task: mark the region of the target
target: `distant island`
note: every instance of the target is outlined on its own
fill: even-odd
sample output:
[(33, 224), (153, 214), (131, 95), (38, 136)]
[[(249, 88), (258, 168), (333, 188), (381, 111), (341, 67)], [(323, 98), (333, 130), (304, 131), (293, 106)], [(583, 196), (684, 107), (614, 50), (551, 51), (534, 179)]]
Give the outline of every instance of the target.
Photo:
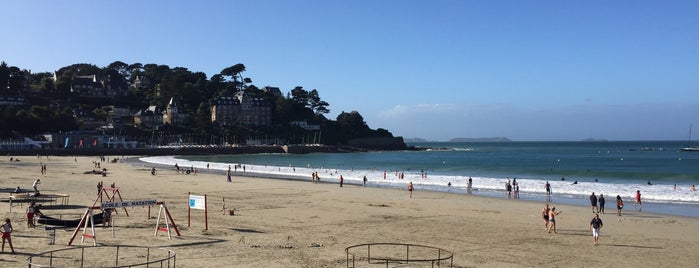
[(448, 141), (449, 142), (511, 142), (511, 140), (505, 137), (484, 137), (482, 138), (454, 138)]
[(582, 140), (582, 142), (606, 142), (609, 140), (605, 139), (591, 138), (586, 139)]

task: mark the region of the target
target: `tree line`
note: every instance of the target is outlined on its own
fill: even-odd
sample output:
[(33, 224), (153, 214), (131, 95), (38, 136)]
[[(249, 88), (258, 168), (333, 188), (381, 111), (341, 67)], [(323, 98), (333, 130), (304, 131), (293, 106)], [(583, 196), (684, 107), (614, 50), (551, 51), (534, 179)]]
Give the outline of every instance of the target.
[[(172, 135), (186, 134), (225, 137), (235, 136), (238, 143), (246, 137), (257, 137), (276, 138), (287, 143), (309, 142), (312, 134), (315, 142), (330, 145), (341, 145), (354, 138), (377, 137), (394, 137), (389, 131), (381, 128), (374, 130), (369, 128), (358, 111), (341, 112), (334, 121), (324, 116), (330, 112), (328, 103), (321, 99), (318, 89), (307, 90), (300, 86), (291, 89), (286, 96), (277, 96), (254, 85), (252, 79), (244, 76), (245, 66), (239, 63), (223, 69), (209, 78), (202, 72), (193, 72), (183, 67), (170, 67), (166, 65), (133, 63), (128, 64), (117, 60), (105, 67), (99, 67), (93, 64), (81, 63), (63, 67), (54, 73), (44, 72), (36, 73), (0, 62), (0, 98), (23, 97), (23, 105), (0, 105), (0, 136), (4, 138), (23, 136), (34, 136), (47, 132), (61, 132), (82, 129), (84, 125), (80, 115), (89, 114), (97, 119), (106, 119), (109, 115), (111, 107), (119, 107), (137, 110), (153, 105), (164, 108), (172, 97), (178, 98), (179, 110), (186, 115), (186, 122), (179, 126), (164, 126), (159, 130)], [(268, 126), (220, 126), (211, 123), (211, 106), (218, 97), (229, 97), (240, 91), (269, 102), (272, 108), (272, 124)], [(106, 79), (109, 83), (105, 87), (121, 89), (123, 93), (116, 96), (98, 98), (81, 96), (71, 92), (71, 84), (75, 76), (93, 76)], [(139, 128), (131, 120), (115, 126), (114, 132), (136, 140), (146, 141), (152, 134), (152, 130)], [(321, 133), (315, 133), (288, 124), (293, 121), (303, 121), (321, 126)], [(146, 81), (139, 87), (131, 86), (137, 81)]]

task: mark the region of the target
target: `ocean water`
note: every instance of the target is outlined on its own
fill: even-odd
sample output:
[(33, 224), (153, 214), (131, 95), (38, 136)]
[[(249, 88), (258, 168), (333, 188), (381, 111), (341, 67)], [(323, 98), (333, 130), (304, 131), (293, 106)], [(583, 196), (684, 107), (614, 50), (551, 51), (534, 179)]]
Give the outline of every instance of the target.
[(544, 184), (548, 181), (552, 186), (554, 200), (577, 205), (589, 205), (587, 197), (593, 192), (606, 195), (608, 207), (613, 207), (615, 196), (620, 195), (630, 209), (636, 190), (641, 190), (645, 208), (649, 207), (651, 212), (663, 212), (691, 216), (699, 216), (699, 193), (690, 190), (691, 184), (699, 185), (699, 152), (684, 152), (679, 150), (687, 142), (673, 141), (641, 141), (637, 142), (509, 142), (487, 143), (415, 143), (407, 145), (433, 148), (425, 151), (398, 151), (351, 153), (319, 153), (298, 155), (282, 154), (185, 156), (147, 157), (141, 161), (162, 165), (194, 166), (202, 171), (208, 163), (213, 170), (227, 170), (229, 165), (245, 165), (248, 175), (270, 176), (311, 180), (311, 173), (317, 172), (323, 182), (338, 182), (341, 174), (345, 183), (361, 184), (365, 175), (368, 180), (368, 186), (402, 188), (412, 181), (417, 190), (447, 191), (467, 194), (467, 182), (470, 177), (473, 181), (473, 194), (497, 196), (504, 196), (505, 182), (509, 179), (517, 178), (522, 198), (532, 200), (545, 200)]

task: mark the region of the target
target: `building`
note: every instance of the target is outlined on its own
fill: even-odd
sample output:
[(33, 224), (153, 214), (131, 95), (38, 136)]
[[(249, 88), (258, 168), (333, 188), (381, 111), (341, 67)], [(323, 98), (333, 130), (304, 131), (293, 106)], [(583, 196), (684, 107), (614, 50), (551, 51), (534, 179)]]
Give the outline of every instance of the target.
[(266, 86), (261, 89), (264, 92), (269, 93), (276, 98), (282, 98), (283, 96), (281, 90), (277, 87)]
[(158, 108), (154, 104), (146, 109), (139, 111), (133, 115), (134, 119), (134, 124), (143, 128), (157, 128), (163, 125), (163, 114), (162, 110)]
[(111, 77), (101, 78), (96, 75), (91, 75), (87, 76), (76, 76), (72, 78), (71, 85), (71, 92), (77, 96), (82, 97), (103, 98), (108, 97), (110, 98), (122, 96), (126, 96), (128, 92), (128, 82), (122, 77)]
[(172, 97), (165, 110), (162, 117), (163, 123), (165, 125), (177, 126), (183, 124), (185, 119), (185, 114), (180, 111), (175, 101), (174, 102), (174, 97)]
[(240, 112), (240, 103), (237, 98), (229, 97), (219, 97), (212, 103), (211, 110), (211, 123), (223, 126), (227, 126), (238, 125), (238, 120)]
[(88, 76), (76, 76), (72, 78), (71, 85), (71, 92), (77, 96), (86, 97), (104, 97), (105, 93), (103, 89), (103, 85), (98, 81), (96, 75), (90, 75)]
[(266, 100), (262, 98), (257, 97), (253, 97), (243, 91), (240, 91), (235, 94), (235, 97), (239, 100), (241, 109), (239, 120), (240, 125), (253, 126), (266, 126), (271, 125), (271, 104)]
[(288, 125), (297, 126), (304, 129), (305, 130), (314, 131), (319, 130), (321, 129), (320, 125), (312, 124), (308, 124), (307, 121), (293, 121), (288, 123), (290, 124)]
[(220, 97), (213, 102), (211, 108), (211, 122), (223, 126), (233, 126), (237, 125), (250, 126), (266, 126), (271, 125), (272, 106), (265, 98), (253, 97), (243, 91), (239, 91), (232, 97)]

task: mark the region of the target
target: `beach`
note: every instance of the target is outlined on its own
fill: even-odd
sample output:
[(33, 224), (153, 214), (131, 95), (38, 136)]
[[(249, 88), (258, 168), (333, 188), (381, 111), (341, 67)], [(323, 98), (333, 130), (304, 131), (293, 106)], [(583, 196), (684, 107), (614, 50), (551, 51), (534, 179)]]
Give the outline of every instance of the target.
[[(45, 205), (41, 212), (50, 216), (61, 214), (75, 218), (95, 202), (98, 181), (108, 185), (114, 183), (124, 201), (153, 199), (166, 204), (181, 234), (169, 241), (165, 233), (154, 234), (158, 209), (143, 207), (128, 207), (128, 215), (120, 208), (114, 216), (115, 228), (96, 228), (97, 244), (160, 247), (176, 252), (176, 267), (347, 267), (345, 248), (365, 243), (398, 243), (422, 245), (440, 248), (453, 253), (453, 267), (699, 267), (699, 237), (694, 232), (699, 229), (699, 218), (646, 213), (632, 210), (633, 200), (626, 200), (622, 217), (617, 217), (612, 198), (608, 197), (599, 246), (594, 246), (589, 226), (593, 215), (589, 207), (552, 203), (561, 213), (557, 218), (557, 234), (545, 232), (541, 212), (545, 202), (526, 200), (513, 200), (456, 193), (415, 190), (410, 198), (407, 189), (364, 187), (356, 184), (314, 183), (303, 181), (247, 177), (240, 169), (232, 175), (232, 182), (228, 182), (225, 173), (200, 168), (196, 174), (177, 173), (173, 167), (157, 167), (157, 175), (151, 175), (151, 165), (134, 161), (101, 162), (97, 169), (92, 162), (101, 160), (97, 157), (41, 157), (21, 156), (19, 162), (10, 162), (8, 156), (0, 161), (0, 188), (5, 188), (4, 199), (13, 188), (31, 189), (33, 180), (41, 179), (40, 189), (42, 194), (69, 194), (69, 206)], [(16, 254), (9, 254), (9, 246), (5, 244), (5, 253), (0, 255), (0, 267), (27, 267), (27, 257), (37, 253), (66, 248), (73, 229), (56, 230), (55, 245), (49, 245), (47, 232), (42, 225), (32, 229), (26, 226), (25, 204), (13, 204), (11, 213), (9, 203), (3, 202), (0, 206), (0, 218), (11, 218), (14, 229), (12, 238)], [(203, 210), (192, 210), (188, 220), (188, 197), (189, 193), (207, 196), (208, 231)], [(430, 267), (429, 263), (393, 264), (389, 267)], [(89, 238), (83, 244), (78, 236), (72, 245), (92, 246)], [(107, 176), (84, 172), (107, 168)], [(356, 262), (354, 267), (387, 267)], [(40, 174), (40, 162), (47, 165), (47, 175)], [(87, 257), (107, 259), (111, 256), (99, 255)]]

